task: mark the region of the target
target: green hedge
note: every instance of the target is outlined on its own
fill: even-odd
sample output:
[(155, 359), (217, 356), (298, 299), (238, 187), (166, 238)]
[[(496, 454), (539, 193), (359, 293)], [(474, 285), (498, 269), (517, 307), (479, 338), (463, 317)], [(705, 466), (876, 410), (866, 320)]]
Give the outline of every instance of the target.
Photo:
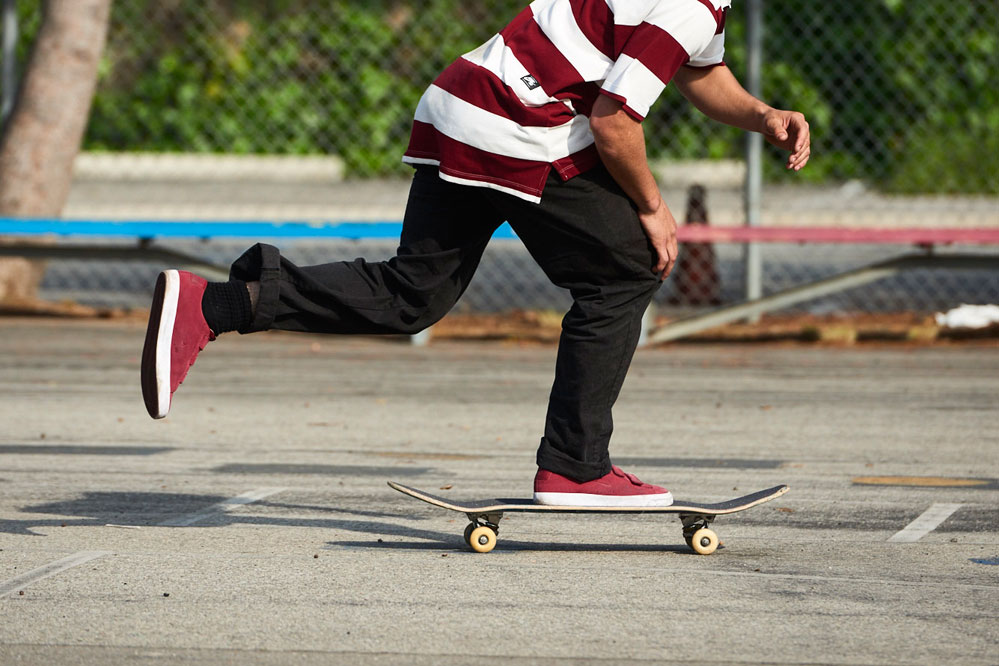
[[(494, 26), (482, 26), (483, 10), (468, 10), (469, 3), (458, 0), (422, 0), (419, 10), (409, 10), (403, 3), (383, 1), (322, 3), (321, 14), (313, 2), (214, 2), (207, 7), (198, 0), (180, 0), (168, 11), (153, 0), (116, 5), (116, 25), (129, 27), (128, 31), (116, 30), (109, 44), (107, 68), (95, 104), (86, 147), (98, 150), (211, 151), (300, 154), (332, 151), (344, 158), (351, 173), (364, 176), (404, 171), (399, 159), (406, 146), (413, 113), (422, 92), (440, 69), (494, 31)], [(214, 31), (204, 29), (208, 17), (217, 25)], [(142, 26), (141, 17), (150, 15), (158, 19)], [(135, 50), (136, 43), (150, 45), (148, 49)], [(141, 36), (130, 29), (140, 24)], [(519, 2), (504, 2), (514, 8)]]

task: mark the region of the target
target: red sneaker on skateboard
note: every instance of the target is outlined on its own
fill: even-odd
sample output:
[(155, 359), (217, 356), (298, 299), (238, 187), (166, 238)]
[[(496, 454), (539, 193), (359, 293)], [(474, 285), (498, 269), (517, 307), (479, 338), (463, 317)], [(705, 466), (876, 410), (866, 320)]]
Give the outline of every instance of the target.
[(644, 483), (633, 475), (624, 472), (615, 466), (610, 473), (597, 479), (582, 483), (578, 483), (566, 477), (547, 470), (539, 469), (534, 482), (534, 501), (538, 504), (554, 506), (599, 507), (669, 507), (673, 502), (672, 494), (664, 488)]

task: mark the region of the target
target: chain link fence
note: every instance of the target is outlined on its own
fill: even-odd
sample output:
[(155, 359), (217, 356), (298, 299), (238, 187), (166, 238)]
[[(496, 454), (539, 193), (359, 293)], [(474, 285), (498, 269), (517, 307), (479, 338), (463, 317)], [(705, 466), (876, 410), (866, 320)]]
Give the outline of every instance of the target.
[[(416, 104), (425, 87), (452, 59), (485, 41), (526, 4), (523, 0), (384, 0), (313, 2), (306, 0), (130, 0), (117, 1), (84, 150), (134, 155), (217, 154), (323, 157), (343, 182), (291, 182), (279, 161), (267, 175), (216, 181), (222, 171), (192, 177), (185, 163), (161, 159), (139, 178), (133, 162), (114, 172), (80, 169), (65, 216), (111, 219), (247, 219), (400, 220), (410, 168), (400, 164)], [(919, 227), (999, 227), (999, 5), (993, 0), (944, 1), (854, 0), (826, 4), (805, 0), (762, 1), (764, 26), (763, 97), (772, 104), (805, 112), (813, 129), (813, 161), (799, 174), (787, 174), (775, 149), (765, 153), (762, 222), (766, 226)], [(716, 226), (743, 225), (744, 136), (701, 116), (670, 87), (645, 121), (650, 155), (667, 200), (681, 219), (690, 184), (707, 187), (707, 218)], [(994, 271), (916, 272), (799, 306), (811, 310), (937, 310), (964, 302), (999, 302), (999, 277)], [(568, 298), (546, 281), (517, 242), (495, 240), (460, 308), (471, 311), (563, 307)], [(763, 246), (763, 293), (768, 293), (910, 251), (893, 246)], [(84, 262), (51, 263), (43, 288), (89, 302), (144, 305), (155, 267), (134, 264), (97, 268)], [(740, 300), (746, 294), (741, 245), (718, 245), (710, 255), (715, 275), (701, 294), (698, 282), (668, 283), (660, 297), (662, 305), (693, 306)], [(391, 242), (287, 242), (290, 255), (306, 263), (392, 254)], [(747, 68), (746, 3), (737, 1), (729, 13), (727, 63), (740, 78)], [(18, 58), (23, 64), (39, 20), (39, 3), (20, 0)], [(223, 264), (234, 258), (246, 243), (188, 243), (187, 249)]]
[[(864, 287), (850, 289), (796, 306), (788, 311), (827, 315), (863, 312), (942, 312), (963, 303), (999, 303), (999, 280), (995, 270), (926, 270), (908, 272)], [(495, 240), (487, 249), (474, 279), (454, 311), (461, 314), (521, 310), (566, 310), (572, 301), (566, 292), (552, 285), (517, 241)], [(101, 306), (131, 308), (148, 306), (151, 287), (162, 266), (140, 262), (94, 262), (65, 260), (50, 263), (42, 286), (45, 296), (54, 301), (71, 301)], [(877, 245), (819, 246), (777, 245), (764, 247), (763, 291), (773, 293), (875, 263), (897, 255)], [(686, 315), (712, 303), (731, 303), (741, 301), (744, 293), (742, 251), (737, 245), (721, 245), (716, 248), (716, 269), (721, 288), (681, 295), (677, 287), (679, 280), (669, 279), (654, 301), (662, 312)], [(374, 260), (390, 258), (395, 250), (394, 242), (375, 240), (277, 243), (291, 260), (304, 265), (364, 257)], [(169, 246), (224, 265), (239, 255), (248, 244), (232, 241), (174, 241)], [(954, 252), (974, 249), (955, 247)]]

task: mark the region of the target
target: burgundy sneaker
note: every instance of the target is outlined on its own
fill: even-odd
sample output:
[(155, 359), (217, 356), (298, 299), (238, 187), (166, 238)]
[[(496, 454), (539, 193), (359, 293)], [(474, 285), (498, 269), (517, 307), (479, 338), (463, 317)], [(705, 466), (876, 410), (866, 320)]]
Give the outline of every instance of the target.
[(561, 506), (613, 507), (637, 507), (670, 506), (673, 502), (672, 494), (664, 488), (641, 482), (638, 478), (621, 470), (615, 466), (609, 474), (594, 480), (583, 483), (578, 483), (561, 475), (547, 470), (539, 469), (534, 481), (534, 501), (539, 504)]
[(150, 416), (156, 419), (164, 418), (170, 410), (172, 395), (184, 379), (199, 353), (215, 336), (209, 328), (203, 316), (201, 302), (207, 284), (206, 280), (186, 271), (166, 270), (159, 275), (155, 288), (141, 361), (141, 384), (145, 405)]

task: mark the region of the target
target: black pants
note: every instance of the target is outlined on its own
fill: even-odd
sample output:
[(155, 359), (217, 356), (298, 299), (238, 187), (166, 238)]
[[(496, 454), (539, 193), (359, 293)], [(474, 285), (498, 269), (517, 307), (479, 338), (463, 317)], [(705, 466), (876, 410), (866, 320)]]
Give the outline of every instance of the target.
[(416, 333), (436, 322), (450, 310), (469, 284), (491, 235), (503, 221), (508, 221), (552, 283), (569, 290), (575, 302), (564, 320), (543, 439), (537, 456), (538, 466), (584, 482), (610, 472), (608, 445), (612, 430), (612, 410), (639, 340), (642, 316), (661, 280), (652, 270), (654, 254), (631, 202), (602, 167), (563, 182), (554, 174), (548, 179), (541, 204), (534, 204), (495, 190), (453, 184), (440, 179), (435, 167), (418, 167), (412, 183), (397, 256), (385, 262), (354, 261), (299, 267), (282, 258), (275, 247), (258, 243), (232, 265), (231, 278), (260, 282), (260, 296), (253, 322), (245, 332), (273, 329), (341, 334)]

